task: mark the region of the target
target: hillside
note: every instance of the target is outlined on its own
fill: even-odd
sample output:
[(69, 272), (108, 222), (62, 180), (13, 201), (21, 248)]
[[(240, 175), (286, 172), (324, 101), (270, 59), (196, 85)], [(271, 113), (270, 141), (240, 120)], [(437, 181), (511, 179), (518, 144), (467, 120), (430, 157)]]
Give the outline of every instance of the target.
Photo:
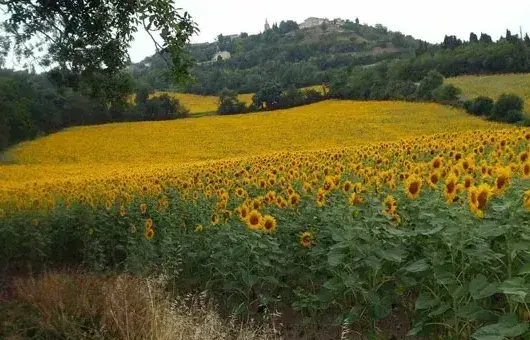
[(525, 108), (526, 112), (530, 112), (530, 74), (501, 74), (499, 75), (477, 76), (463, 76), (447, 79), (446, 82), (453, 84), (462, 90), (466, 99), (471, 99), (480, 96), (488, 96), (496, 100), (501, 94), (508, 93), (513, 93), (522, 97), (525, 101)]
[[(286, 86), (302, 87), (327, 82), (333, 74), (342, 72), (354, 66), (370, 65), (382, 60), (391, 59), (403, 55), (408, 55), (420, 45), (419, 41), (410, 36), (405, 36), (398, 32), (392, 32), (382, 25), (370, 26), (347, 21), (330, 21), (326, 24), (300, 29), (296, 23), (287, 20), (257, 35), (242, 34), (225, 37), (220, 35), (215, 43), (189, 45), (189, 51), (198, 63), (192, 70), (192, 75), (196, 78), (196, 82), (186, 85), (181, 91), (204, 94), (215, 94), (225, 87), (244, 93), (256, 92), (264, 82), (277, 81)], [(168, 89), (172, 87), (167, 72), (167, 62), (159, 55), (154, 55), (131, 67), (131, 74), (141, 82), (147, 83), (156, 89)], [(228, 52), (231, 58), (218, 61), (214, 57), (218, 51)]]

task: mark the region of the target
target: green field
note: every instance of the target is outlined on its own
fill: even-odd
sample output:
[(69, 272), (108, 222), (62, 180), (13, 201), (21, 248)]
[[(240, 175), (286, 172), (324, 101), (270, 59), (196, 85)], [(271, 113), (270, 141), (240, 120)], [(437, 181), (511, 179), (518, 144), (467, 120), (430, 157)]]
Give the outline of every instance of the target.
[(504, 74), (500, 75), (478, 76), (462, 76), (445, 80), (463, 90), (463, 94), (467, 99), (471, 99), (483, 95), (497, 99), (502, 93), (513, 93), (522, 97), (525, 101), (525, 109), (528, 113), (530, 110), (530, 74)]

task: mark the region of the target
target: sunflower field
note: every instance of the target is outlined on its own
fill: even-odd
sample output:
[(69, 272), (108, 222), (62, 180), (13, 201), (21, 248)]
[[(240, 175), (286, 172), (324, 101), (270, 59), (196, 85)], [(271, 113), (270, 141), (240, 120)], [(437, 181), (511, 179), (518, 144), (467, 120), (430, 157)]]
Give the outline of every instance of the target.
[[(446, 338), (503, 339), (528, 334), (530, 286), (530, 129), (487, 123), (472, 117), (463, 118), (453, 131), (413, 136), (435, 113), (424, 114), (401, 129), (399, 106), (419, 107), (423, 104), (399, 104), (387, 113), (397, 118), (391, 123), (394, 140), (386, 140), (384, 132), (371, 143), (360, 142), (369, 131), (352, 133), (363, 107), (371, 103), (350, 104), (353, 113), (341, 112), (346, 118), (339, 127), (330, 113), (331, 126), (316, 119), (310, 121), (331, 137), (334, 126), (337, 132), (334, 141), (317, 150), (298, 126), (291, 123), (291, 132), (265, 128), (277, 118), (276, 113), (244, 116), (237, 119), (263, 120), (241, 154), (227, 142), (235, 157), (185, 160), (188, 155), (171, 145), (168, 152), (155, 153), (157, 123), (133, 125), (141, 129), (149, 129), (137, 147), (125, 135), (106, 148), (102, 143), (99, 152), (88, 152), (83, 134), (95, 129), (90, 136), (119, 136), (129, 124), (73, 129), (22, 146), (12, 154), (29, 163), (0, 166), (0, 183), (5, 184), (0, 195), (0, 263), (4, 268), (80, 265), (93, 270), (111, 269), (143, 274), (162, 267), (183, 287), (210, 291), (235, 313), (246, 314), (262, 310), (291, 309), (315, 323), (358, 324), (374, 330), (379, 322), (399, 312), (410, 319), (409, 335)], [(271, 148), (267, 152), (260, 139), (270, 134), (270, 145), (290, 143), (298, 147), (291, 151)], [(54, 138), (75, 143), (68, 158), (59, 147), (52, 148)], [(448, 129), (464, 113), (449, 111), (455, 121), (439, 119), (438, 130)], [(192, 120), (197, 122), (207, 119), (220, 127), (216, 136), (223, 140), (223, 124), (231, 124), (229, 117), (216, 124), (212, 117)], [(387, 118), (380, 106), (371, 116), (383, 126)], [(119, 165), (122, 150), (132, 158), (130, 166)], [(334, 105), (334, 110), (346, 102), (326, 102), (310, 106)], [(20, 184), (14, 179), (26, 176), (26, 181)], [(28, 152), (33, 147), (36, 151), (31, 159)], [(297, 108), (290, 119), (297, 121)], [(150, 154), (154, 161), (143, 158)]]

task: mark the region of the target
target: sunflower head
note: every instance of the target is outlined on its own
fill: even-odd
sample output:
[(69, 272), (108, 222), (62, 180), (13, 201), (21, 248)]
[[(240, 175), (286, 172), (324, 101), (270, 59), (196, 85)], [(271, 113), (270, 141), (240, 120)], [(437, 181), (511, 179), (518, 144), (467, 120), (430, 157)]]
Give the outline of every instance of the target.
[(510, 168), (504, 167), (506, 168), (500, 168), (496, 171), (497, 175), (495, 180), (495, 184), (494, 191), (498, 194), (503, 192), (509, 184), (511, 176)]
[(352, 193), (349, 198), (349, 204), (351, 204), (353, 206), (358, 204), (362, 204), (364, 201), (364, 200), (360, 195), (356, 193)]
[(415, 199), (419, 196), (421, 189), (422, 185), (422, 181), (420, 177), (416, 175), (411, 175), (407, 180), (405, 184), (405, 192), (410, 199)]
[(262, 224), (262, 220), (263, 218), (260, 212), (256, 210), (252, 210), (249, 214), (247, 220), (247, 224), (250, 229), (254, 229), (255, 230), (260, 228)]
[(523, 178), (530, 178), (530, 162), (525, 162), (527, 163), (522, 164), (521, 168), (522, 172)]
[(262, 229), (264, 233), (268, 233), (268, 234), (272, 233), (276, 230), (277, 224), (276, 220), (273, 216), (267, 215), (266, 214), (263, 218), (262, 225)]
[(468, 192), (469, 205), (472, 212), (479, 217), (482, 218), (484, 215), (485, 210), (492, 195), (493, 191), (488, 184), (484, 183), (477, 187), (471, 187)]
[(523, 205), (526, 210), (530, 212), (530, 190), (526, 190), (528, 191), (525, 191), (523, 199)]
[(145, 232), (144, 236), (146, 240), (152, 240), (154, 238), (155, 234), (155, 233), (154, 229), (150, 228), (148, 229), (146, 229)]
[(300, 195), (294, 193), (289, 196), (289, 203), (293, 206), (299, 205), (300, 203)]
[(153, 229), (154, 227), (154, 223), (152, 219), (150, 218), (149, 218), (145, 220), (145, 227), (146, 231), (148, 229)]
[(214, 225), (218, 224), (219, 222), (219, 216), (216, 214), (212, 214), (211, 219), (211, 224)]
[(144, 214), (147, 212), (147, 204), (143, 203), (141, 204), (140, 205), (140, 211), (143, 215)]
[(391, 195), (389, 195), (383, 202), (383, 206), (384, 208), (383, 213), (387, 215), (392, 215), (396, 212), (397, 208), (397, 202), (393, 196)]
[(308, 248), (312, 247), (314, 244), (314, 237), (312, 233), (310, 232), (302, 232), (300, 236), (300, 242), (303, 247)]
[(353, 187), (353, 183), (350, 181), (346, 181), (343, 183), (342, 190), (345, 193), (349, 193), (350, 191)]
[(204, 229), (204, 227), (200, 224), (196, 226), (195, 231), (196, 232), (202, 232)]

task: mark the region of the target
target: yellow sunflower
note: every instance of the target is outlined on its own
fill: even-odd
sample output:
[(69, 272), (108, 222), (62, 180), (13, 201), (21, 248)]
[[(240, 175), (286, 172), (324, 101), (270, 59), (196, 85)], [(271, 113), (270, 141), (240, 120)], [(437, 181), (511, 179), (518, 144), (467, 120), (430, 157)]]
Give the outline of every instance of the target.
[(447, 177), (445, 181), (444, 190), (444, 195), (446, 199), (447, 203), (449, 203), (449, 204), (453, 202), (457, 192), (457, 185), (458, 177), (452, 173), (450, 173)]
[(314, 244), (314, 238), (312, 233), (310, 232), (302, 232), (300, 236), (300, 242), (303, 247), (308, 248), (313, 246)]
[(149, 219), (146, 219), (145, 224), (145, 229), (153, 229), (154, 227), (154, 222), (151, 218), (147, 218)]
[(352, 193), (349, 198), (349, 203), (354, 206), (358, 204), (362, 204), (364, 201), (364, 200), (360, 195), (356, 193)]
[(530, 190), (526, 190), (524, 194), (524, 200), (523, 205), (526, 210), (530, 212)]
[(346, 181), (344, 183), (343, 182), (342, 191), (346, 194), (350, 192), (350, 191), (353, 187), (353, 183), (350, 181)]
[(405, 191), (407, 195), (410, 199), (415, 199), (419, 196), (421, 189), (422, 185), (422, 181), (420, 177), (416, 175), (411, 175), (407, 180), (405, 184)]
[(263, 218), (262, 225), (262, 229), (264, 233), (268, 233), (269, 234), (275, 231), (276, 230), (277, 224), (276, 220), (273, 216), (267, 215), (266, 214)]
[(244, 205), (240, 207), (239, 215), (242, 220), (246, 220), (248, 216), (249, 212), (249, 208), (245, 205)]
[(256, 210), (252, 210), (249, 214), (247, 221), (247, 224), (250, 229), (259, 229), (261, 226), (263, 217), (262, 217), (261, 213)]
[(524, 178), (530, 178), (530, 162), (525, 162), (527, 163), (522, 164), (521, 169), (523, 179)]
[(289, 203), (293, 206), (299, 205), (300, 203), (300, 195), (294, 193), (290, 196), (289, 197)]
[(494, 193), (499, 194), (503, 192), (509, 184), (511, 176), (510, 168), (500, 168), (496, 171), (497, 175), (495, 181)]
[(145, 235), (144, 235), (146, 240), (151, 240), (153, 239), (155, 235), (155, 231), (151, 228), (149, 228), (145, 230)]
[(383, 202), (383, 204), (384, 208), (383, 213), (387, 215), (393, 215), (397, 210), (397, 202), (393, 196), (391, 195), (389, 195)]
[(470, 209), (474, 214), (481, 218), (484, 216), (485, 210), (492, 195), (492, 190), (488, 184), (484, 183), (477, 187), (474, 186), (469, 189), (468, 194), (469, 203)]
[(204, 229), (204, 227), (200, 224), (196, 226), (195, 231), (196, 232), (202, 232)]
[(147, 204), (143, 203), (141, 204), (140, 205), (140, 211), (143, 215), (144, 214), (147, 212)]

